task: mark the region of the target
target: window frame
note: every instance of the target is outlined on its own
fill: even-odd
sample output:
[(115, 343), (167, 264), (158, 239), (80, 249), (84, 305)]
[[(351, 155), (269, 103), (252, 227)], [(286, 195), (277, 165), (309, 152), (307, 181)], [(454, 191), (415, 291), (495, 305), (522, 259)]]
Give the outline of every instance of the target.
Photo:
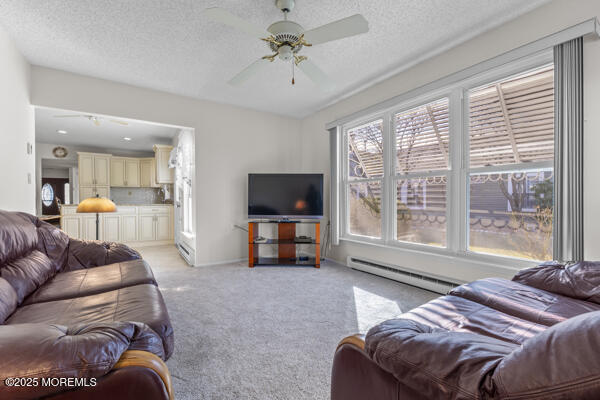
[[(340, 155), (338, 207), (340, 211), (340, 231), (339, 240), (365, 244), (373, 244), (392, 249), (423, 252), (452, 257), (463, 257), (473, 261), (515, 268), (524, 268), (536, 262), (529, 259), (469, 251), (469, 182), (468, 177), (473, 173), (523, 171), (552, 168), (553, 161), (529, 163), (523, 168), (515, 168), (516, 164), (487, 167), (469, 168), (469, 91), (494, 81), (499, 81), (553, 63), (552, 49), (547, 49), (511, 62), (503, 64), (459, 81), (421, 92), (417, 89), (414, 96), (390, 107), (375, 110), (340, 126)], [(376, 238), (352, 234), (349, 230), (348, 184), (348, 130), (379, 118), (383, 118), (383, 150), (384, 174), (382, 178), (369, 178), (364, 180), (382, 181), (382, 238)], [(394, 115), (444, 98), (448, 98), (449, 114), (448, 169), (396, 175), (396, 145)], [(396, 240), (397, 217), (394, 208), (396, 200), (396, 184), (399, 179), (408, 179), (412, 176), (419, 177), (430, 175), (440, 176), (447, 173), (446, 202), (446, 247)]]

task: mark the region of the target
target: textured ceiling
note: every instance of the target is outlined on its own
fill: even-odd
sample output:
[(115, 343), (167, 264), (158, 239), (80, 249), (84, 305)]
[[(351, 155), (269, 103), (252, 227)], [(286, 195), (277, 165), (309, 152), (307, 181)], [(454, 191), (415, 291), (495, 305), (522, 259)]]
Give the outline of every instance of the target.
[(258, 58), (269, 53), (265, 43), (205, 18), (201, 11), (207, 7), (220, 6), (265, 28), (282, 17), (273, 0), (130, 0), (125, 1), (73, 0), (0, 0), (0, 22), (16, 41), (19, 48), (31, 63), (77, 73), (159, 90), (298, 117), (303, 117), (377, 78), (437, 49), (466, 40), (543, 4), (546, 0), (299, 0), (289, 18), (308, 29), (357, 13), (362, 13), (369, 22), (370, 31), (366, 34), (304, 49), (301, 53), (308, 56), (333, 78), (337, 88), (330, 92), (320, 91), (298, 70), (295, 87), (289, 86), (291, 66), (278, 60), (254, 77), (241, 88), (231, 87), (225, 83), (239, 71)]
[[(35, 113), (36, 142), (76, 146), (87, 146), (102, 149), (119, 149), (125, 152), (130, 151), (139, 151), (152, 152), (153, 144), (170, 144), (174, 136), (179, 132), (178, 128), (146, 123), (118, 118), (117, 121), (126, 121), (129, 125), (122, 125), (111, 121), (111, 117), (101, 118), (99, 127), (88, 119), (82, 117), (66, 118), (56, 118), (57, 115), (75, 115), (79, 113), (68, 111), (44, 108), (36, 108)], [(65, 130), (68, 134), (59, 134), (57, 130)], [(131, 141), (124, 141), (124, 137), (131, 138)]]

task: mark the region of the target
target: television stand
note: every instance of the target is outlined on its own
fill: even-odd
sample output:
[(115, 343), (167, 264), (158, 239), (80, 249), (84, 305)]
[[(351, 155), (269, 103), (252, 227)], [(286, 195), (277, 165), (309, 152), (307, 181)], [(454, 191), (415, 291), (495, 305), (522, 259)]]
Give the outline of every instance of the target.
[[(320, 221), (265, 221), (255, 220), (248, 222), (248, 252), (249, 267), (264, 265), (268, 266), (280, 265), (313, 266), (320, 269)], [(277, 238), (257, 241), (259, 228), (259, 224), (277, 224)], [(299, 224), (310, 224), (314, 225), (314, 237), (307, 240), (306, 238), (296, 241), (296, 226)], [(277, 245), (277, 257), (261, 257), (261, 246), (266, 245)], [(314, 246), (314, 256), (301, 256), (297, 255), (297, 245), (303, 245)]]

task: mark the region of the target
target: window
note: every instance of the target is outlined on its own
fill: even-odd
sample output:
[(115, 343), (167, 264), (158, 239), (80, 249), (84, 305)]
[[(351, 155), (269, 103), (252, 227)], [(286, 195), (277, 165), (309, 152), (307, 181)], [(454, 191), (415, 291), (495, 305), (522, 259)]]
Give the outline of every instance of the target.
[(378, 119), (352, 128), (347, 131), (347, 163), (346, 167), (347, 173), (345, 179), (348, 203), (348, 222), (349, 234), (377, 238), (382, 238), (382, 180), (384, 173), (383, 146), (383, 119)]
[(369, 119), (343, 126), (343, 176), (340, 200), (342, 208), (342, 237), (404, 247), (419, 246), (457, 254), (477, 254), (536, 260), (552, 259), (552, 245), (554, 133), (554, 79), (551, 52), (467, 79), (441, 89), (436, 94), (424, 94), (392, 109), (382, 110)]
[(54, 201), (54, 191), (52, 186), (48, 183), (47, 183), (42, 186), (41, 192), (41, 196), (42, 202), (44, 206), (48, 207), (52, 205)]
[(396, 166), (396, 240), (441, 246), (446, 246), (446, 190), (449, 166), (448, 150), (449, 146), (449, 99), (445, 98), (398, 113), (393, 116), (395, 140)]
[(548, 66), (469, 90), (469, 175), (468, 180), (470, 187), (469, 212), (469, 250), (478, 252), (512, 256), (537, 260), (552, 260), (553, 173), (554, 143), (554, 111), (553, 66)]

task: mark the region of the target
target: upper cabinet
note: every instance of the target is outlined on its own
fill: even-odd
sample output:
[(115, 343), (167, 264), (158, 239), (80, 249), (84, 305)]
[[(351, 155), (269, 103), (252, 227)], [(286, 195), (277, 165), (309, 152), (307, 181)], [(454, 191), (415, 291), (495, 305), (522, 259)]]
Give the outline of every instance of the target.
[(78, 152), (79, 182), (80, 202), (86, 198), (98, 195), (102, 197), (109, 197), (111, 154), (90, 153)]
[(155, 158), (148, 158), (146, 159), (140, 159), (140, 187), (157, 187), (156, 179)]
[(110, 186), (115, 187), (140, 187), (140, 160), (135, 158), (117, 157), (111, 157), (111, 163)]
[(167, 145), (163, 145), (156, 144), (154, 147), (155, 157), (156, 179), (156, 184), (169, 184), (174, 182), (174, 169), (169, 168), (168, 164), (171, 151), (173, 148), (173, 146)]

